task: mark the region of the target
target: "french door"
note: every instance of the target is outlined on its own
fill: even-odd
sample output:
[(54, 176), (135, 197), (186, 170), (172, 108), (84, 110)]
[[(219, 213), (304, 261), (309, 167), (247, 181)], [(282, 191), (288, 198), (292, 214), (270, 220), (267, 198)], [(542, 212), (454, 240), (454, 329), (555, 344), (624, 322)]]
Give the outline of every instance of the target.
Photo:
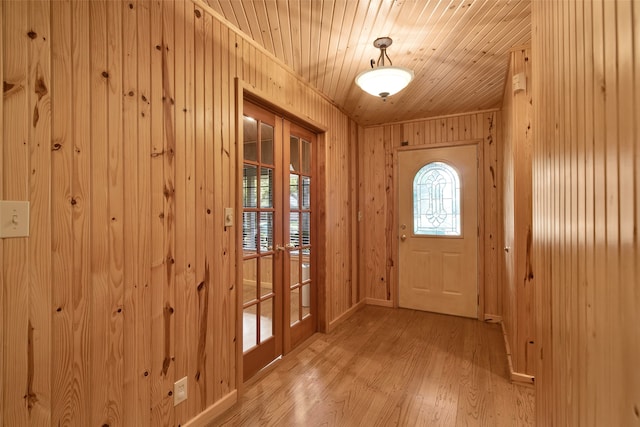
[(314, 164), (315, 134), (251, 103), (245, 102), (243, 111), (242, 186), (242, 325), (243, 375), (244, 381), (275, 359), (293, 348), (316, 331), (315, 241), (315, 197)]

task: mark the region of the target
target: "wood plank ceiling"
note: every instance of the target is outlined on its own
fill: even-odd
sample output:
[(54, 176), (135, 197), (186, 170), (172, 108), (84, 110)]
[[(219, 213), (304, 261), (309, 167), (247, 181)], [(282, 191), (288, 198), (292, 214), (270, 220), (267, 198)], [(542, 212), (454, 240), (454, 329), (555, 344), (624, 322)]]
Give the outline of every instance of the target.
[[(501, 105), (510, 49), (531, 42), (530, 0), (261, 0), (205, 0), (212, 8), (330, 98), (348, 114), (363, 125), (377, 124), (494, 108)], [(354, 82), (356, 75), (369, 67), (370, 59), (378, 59), (379, 51), (373, 45), (373, 39), (388, 35), (394, 41), (387, 51), (394, 65), (414, 69), (415, 78), (408, 88), (385, 101), (364, 93)]]

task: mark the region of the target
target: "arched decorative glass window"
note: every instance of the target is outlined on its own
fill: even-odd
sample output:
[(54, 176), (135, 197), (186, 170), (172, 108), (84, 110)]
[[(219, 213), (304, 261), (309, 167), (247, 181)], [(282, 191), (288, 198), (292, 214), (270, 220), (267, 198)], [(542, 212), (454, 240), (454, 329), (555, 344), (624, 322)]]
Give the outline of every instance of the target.
[(416, 173), (413, 183), (413, 202), (414, 216), (413, 224), (414, 235), (461, 236), (460, 195), (460, 182), (458, 173), (454, 168), (443, 162), (433, 162), (424, 166)]

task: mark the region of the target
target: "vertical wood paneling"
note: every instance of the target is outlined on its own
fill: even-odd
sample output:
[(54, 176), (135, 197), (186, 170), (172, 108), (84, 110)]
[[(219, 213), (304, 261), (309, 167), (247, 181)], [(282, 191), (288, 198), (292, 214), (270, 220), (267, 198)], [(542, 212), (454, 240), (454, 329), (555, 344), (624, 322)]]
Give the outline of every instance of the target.
[(214, 403), (216, 398), (214, 391), (217, 380), (217, 371), (213, 356), (209, 351), (216, 343), (217, 318), (216, 313), (213, 309), (217, 300), (217, 293), (214, 279), (217, 269), (213, 270), (213, 243), (216, 237), (214, 215), (217, 206), (215, 196), (215, 187), (214, 148), (214, 89), (215, 85), (213, 67), (213, 36), (214, 20), (209, 16), (205, 14), (203, 18), (205, 22), (204, 34), (205, 38), (204, 55), (204, 76), (212, 76), (204, 80), (204, 113), (205, 117), (204, 126), (205, 139), (204, 143), (205, 175), (205, 189), (206, 211), (205, 235), (208, 239), (205, 248), (205, 273), (202, 291), (202, 307), (211, 307), (206, 314), (206, 335), (205, 348), (200, 360), (202, 367), (200, 373), (204, 386), (203, 403), (204, 408)]
[(107, 367), (110, 310), (109, 303), (109, 242), (108, 197), (108, 161), (109, 157), (108, 146), (108, 83), (106, 6), (105, 2), (92, 2), (90, 6), (91, 98), (90, 116), (92, 165), (91, 172), (92, 193), (91, 208), (91, 236), (101, 236), (101, 239), (91, 238), (92, 301), (91, 306), (91, 351), (91, 382), (96, 385), (91, 392), (91, 424), (109, 424), (113, 419), (109, 413), (108, 396), (110, 381), (114, 380), (109, 378)]
[[(484, 192), (483, 211), (479, 214), (482, 221), (481, 232), (481, 242), (484, 252), (484, 262), (480, 269), (485, 286), (479, 288), (485, 311), (479, 314), (498, 314), (497, 255), (496, 251), (498, 226), (497, 220), (498, 186), (496, 178), (499, 112), (467, 114), (365, 128), (362, 139), (359, 143), (359, 155), (362, 159), (362, 167), (359, 173), (362, 211), (360, 262), (363, 267), (361, 271), (362, 288), (369, 302), (385, 304), (395, 300), (397, 291), (396, 281), (397, 257), (394, 241), (397, 237), (396, 223), (394, 219), (394, 195), (395, 189), (393, 165), (394, 150), (405, 140), (410, 146), (458, 142), (467, 132), (471, 139), (482, 140), (480, 157), (483, 163), (478, 176)], [(467, 123), (470, 130), (466, 131)]]
[(176, 268), (176, 215), (177, 211), (176, 200), (176, 166), (177, 160), (176, 141), (177, 137), (175, 111), (175, 72), (174, 68), (175, 60), (175, 2), (160, 2), (162, 9), (162, 75), (163, 149), (164, 208), (163, 212), (164, 230), (163, 234), (164, 264), (164, 279), (161, 324), (163, 340), (162, 348), (163, 356), (160, 374), (162, 378), (162, 382), (160, 390), (160, 404), (161, 422), (165, 425), (175, 425), (175, 413), (172, 395), (174, 381), (180, 378), (176, 376), (175, 352), (176, 328), (175, 299), (177, 279)]
[[(629, 4), (624, 4), (618, 10), (620, 33), (628, 36), (617, 39), (623, 46), (617, 50), (623, 58), (622, 65), (620, 93), (624, 94), (624, 100), (619, 109), (621, 116), (621, 159), (620, 169), (625, 172), (620, 175), (621, 191), (621, 198), (624, 202), (620, 215), (622, 219), (620, 233), (622, 242), (620, 251), (621, 283), (637, 283), (640, 276), (640, 240), (637, 233), (637, 227), (640, 222), (640, 152), (637, 141), (640, 136), (640, 124), (637, 119), (640, 102), (640, 82), (637, 77), (640, 66), (640, 32), (637, 27), (640, 22), (640, 8), (634, 4), (629, 10)], [(628, 392), (622, 396), (623, 400), (621, 410), (626, 414), (632, 407), (636, 418), (636, 423), (640, 422), (640, 386), (640, 372), (633, 370), (623, 379), (627, 385)], [(640, 315), (636, 309), (640, 304), (640, 293), (637, 288), (626, 287), (622, 289), (620, 300), (624, 302), (622, 308), (624, 325), (634, 325), (640, 323)], [(625, 327), (622, 342), (631, 342), (633, 351), (623, 351), (623, 366), (633, 366), (636, 352), (640, 351), (640, 336), (633, 327)], [(624, 89), (634, 87), (631, 91)], [(629, 70), (633, 67), (633, 73)], [(635, 140), (635, 144), (629, 143)], [(634, 239), (629, 238), (633, 235)]]
[[(124, 208), (123, 228), (124, 248), (124, 269), (123, 274), (124, 296), (123, 304), (124, 316), (124, 360), (132, 361), (123, 365), (123, 422), (132, 425), (142, 425), (143, 420), (138, 417), (136, 399), (139, 389), (137, 372), (139, 359), (138, 355), (141, 349), (137, 344), (138, 336), (137, 332), (139, 319), (137, 313), (141, 312), (138, 289), (140, 285), (138, 281), (141, 249), (138, 232), (141, 228), (137, 218), (141, 213), (141, 200), (144, 196), (138, 192), (138, 166), (141, 162), (138, 156), (138, 43), (137, 24), (138, 2), (130, 0), (128, 4), (122, 11), (122, 27), (123, 53), (122, 85), (123, 157), (124, 192), (128, 195)], [(140, 144), (145, 143), (140, 139)]]
[(636, 29), (638, 11), (633, 2), (595, 0), (573, 5), (565, 2), (533, 2), (533, 51), (540, 53), (533, 65), (533, 82), (545, 82), (533, 88), (536, 128), (533, 157), (535, 263), (548, 266), (545, 270), (536, 269), (536, 327), (539, 334), (536, 373), (537, 394), (536, 419), (546, 425), (638, 425), (640, 421), (640, 379), (635, 367), (640, 341), (636, 326), (638, 322), (638, 293), (637, 266), (640, 260), (636, 230), (638, 219), (638, 103), (638, 37)]
[[(0, 135), (2, 135), (4, 142), (4, 91), (4, 40), (4, 2), (0, 2), (0, 22), (3, 26), (3, 28), (0, 32), (0, 79), (3, 83), (3, 92), (0, 98)], [(0, 316), (0, 405), (0, 409), (4, 414), (4, 395), (5, 375), (4, 371), (5, 361), (5, 353), (4, 349), (5, 333), (4, 316)], [(0, 199), (4, 200), (4, 174), (0, 172)], [(3, 269), (0, 269), (0, 289), (5, 289), (5, 273)], [(4, 264), (4, 240), (0, 238), (0, 259)], [(0, 149), (0, 165), (4, 165), (4, 143)], [(4, 292), (0, 292), (0, 307), (4, 308)], [(4, 422), (4, 416), (0, 416), (0, 422)]]
[[(73, 235), (73, 209), (72, 165), (74, 152), (73, 141), (73, 104), (76, 99), (72, 91), (73, 65), (71, 57), (72, 41), (72, 8), (70, 3), (57, 2), (51, 5), (52, 68), (51, 91), (52, 104), (51, 147), (60, 147), (51, 151), (51, 214), (52, 232), (51, 241), (52, 263), (52, 282), (74, 283), (73, 268), (64, 260), (73, 259), (74, 240)], [(81, 388), (82, 380), (79, 376), (79, 370), (74, 365), (74, 321), (73, 286), (52, 288), (52, 306), (55, 311), (52, 317), (52, 329), (53, 333), (51, 365), (52, 373), (52, 424), (69, 424), (73, 418), (87, 423), (85, 406), (73, 401), (83, 392), (74, 393), (74, 387)], [(72, 94), (72, 102), (68, 102), (62, 97), (57, 96), (59, 91)]]
[[(173, 89), (172, 95), (173, 100), (171, 109), (174, 115), (175, 125), (174, 145), (175, 149), (174, 165), (175, 189), (174, 194), (175, 210), (173, 216), (175, 220), (174, 242), (175, 246), (175, 286), (173, 290), (174, 308), (173, 316), (175, 324), (174, 343), (172, 357), (175, 362), (174, 381), (188, 375), (188, 356), (187, 349), (190, 331), (186, 330), (188, 313), (186, 297), (187, 293), (187, 265), (189, 261), (187, 251), (190, 246), (187, 242), (187, 225), (192, 209), (187, 210), (187, 146), (189, 142), (186, 138), (187, 119), (186, 94), (186, 24), (185, 7), (187, 2), (175, 2), (175, 15), (173, 20), (174, 30), (173, 56), (170, 62), (174, 64), (174, 79), (170, 84)], [(187, 410), (188, 405), (182, 404), (174, 407), (176, 425), (186, 422)]]
[[(212, 229), (213, 241), (217, 243), (209, 245), (212, 270), (212, 287), (213, 299), (218, 302), (219, 309), (214, 315), (214, 324), (220, 325), (222, 307), (220, 303), (224, 293), (223, 286), (224, 280), (222, 268), (222, 249), (223, 233), (221, 227), (222, 223), (223, 195), (222, 187), (215, 183), (221, 183), (223, 178), (222, 163), (222, 108), (222, 86), (223, 76), (220, 72), (213, 74), (213, 128), (213, 135), (209, 143), (211, 147), (210, 152), (211, 156), (207, 163), (211, 165), (213, 178), (211, 191), (213, 195)], [(213, 66), (221, 71), (221, 34), (224, 30), (218, 21), (214, 20), (212, 32), (213, 43), (211, 53)], [(222, 395), (221, 384), (224, 373), (222, 364), (217, 362), (214, 366), (213, 395), (214, 402)], [(215, 331), (213, 342), (215, 352), (212, 356), (216, 359), (222, 360), (224, 348), (224, 332), (220, 326)]]
[[(29, 180), (29, 119), (32, 115), (28, 112), (30, 87), (28, 79), (29, 25), (29, 3), (21, 2), (17, 4), (4, 3), (3, 18), (4, 78), (3, 82), (4, 108), (3, 159), (4, 163), (2, 168), (5, 200), (29, 200), (28, 186)], [(29, 325), (29, 292), (28, 271), (29, 255), (28, 240), (24, 238), (4, 239), (4, 254), (3, 265), (4, 285), (3, 292), (4, 302), (3, 311), (5, 332), (3, 338), (6, 351), (2, 369), (5, 383), (19, 385), (19, 387), (4, 387), (3, 415), (5, 424), (17, 423), (25, 425), (29, 423), (29, 412), (27, 406), (32, 407), (34, 402), (33, 383), (29, 379), (33, 372), (33, 348), (29, 349), (29, 343), (33, 338), (33, 330)], [(23, 398), (25, 394), (29, 397), (26, 402)]]
[(122, 24), (122, 10), (124, 3), (111, 1), (107, 6), (107, 72), (110, 78), (107, 78), (108, 128), (108, 170), (107, 174), (108, 188), (108, 232), (109, 248), (108, 257), (109, 271), (107, 304), (105, 314), (107, 329), (107, 382), (108, 386), (106, 408), (106, 419), (110, 425), (123, 422), (123, 389), (124, 357), (123, 353), (124, 323), (123, 302), (124, 293), (123, 272), (125, 252), (123, 229), (124, 216), (123, 117), (122, 55), (123, 51)]
[(348, 303), (349, 308), (360, 300), (359, 277), (359, 268), (360, 236), (358, 223), (360, 206), (358, 192), (359, 160), (359, 154), (358, 126), (350, 119), (349, 124), (349, 165), (351, 169), (350, 184), (349, 191), (350, 189), (349, 200), (351, 205), (351, 209), (349, 227), (347, 235), (353, 237), (349, 240), (351, 261), (349, 266), (350, 274), (350, 293)]
[[(403, 138), (401, 125), (393, 125), (385, 127), (384, 149), (385, 155), (385, 167), (384, 171), (385, 179), (384, 187), (385, 191), (385, 204), (387, 207), (394, 206), (394, 162), (395, 154), (394, 150), (399, 146)], [(391, 300), (393, 295), (397, 294), (397, 247), (394, 243), (395, 238), (387, 238), (385, 252), (385, 275), (386, 279), (385, 300)], [(397, 235), (397, 229), (398, 225), (396, 217), (397, 214), (396, 209), (386, 209), (386, 214), (385, 235), (389, 236), (393, 236)]]
[[(505, 249), (500, 258), (500, 277), (502, 305), (502, 319), (509, 342), (510, 356), (514, 372), (533, 376), (535, 371), (535, 339), (533, 314), (534, 292), (532, 250), (532, 190), (531, 159), (533, 130), (532, 126), (531, 67), (531, 52), (529, 48), (515, 50), (510, 56), (510, 67), (505, 88), (502, 119), (503, 141), (498, 168), (501, 172), (498, 178), (503, 185), (501, 217), (502, 226), (500, 243)], [(526, 80), (526, 90), (514, 93), (511, 83), (513, 76), (522, 74)]]
[(499, 254), (498, 225), (499, 188), (497, 154), (498, 147), (501, 143), (501, 114), (495, 113), (476, 114), (476, 123), (474, 137), (482, 132), (481, 137), (483, 141), (483, 159), (484, 163), (480, 175), (483, 179), (484, 199), (484, 228), (482, 236), (484, 236), (484, 266), (483, 270), (485, 287), (484, 288), (484, 297), (480, 297), (484, 304), (484, 313), (491, 314), (501, 314), (501, 301), (498, 289), (498, 270), (497, 263)]
[[(220, 305), (220, 319), (219, 324), (221, 328), (220, 334), (221, 340), (219, 348), (220, 354), (218, 358), (221, 368), (221, 373), (218, 396), (222, 397), (230, 391), (231, 375), (229, 375), (233, 358), (229, 357), (232, 346), (229, 337), (231, 327), (228, 319), (236, 319), (232, 316), (233, 305), (232, 298), (234, 294), (232, 290), (234, 286), (232, 273), (235, 273), (235, 257), (230, 257), (231, 247), (234, 243), (232, 239), (232, 233), (228, 227), (223, 227), (224, 221), (224, 207), (234, 206), (236, 194), (229, 191), (222, 191), (222, 205), (218, 210), (218, 227), (222, 227), (221, 250), (221, 256), (217, 263), (222, 273)], [(231, 46), (235, 44), (235, 34), (224, 26), (221, 26), (220, 38), (222, 71), (221, 94), (221, 142), (219, 155), (222, 161), (221, 171), (222, 175), (221, 183), (223, 188), (232, 188), (236, 180), (235, 175), (230, 175), (235, 170), (230, 166), (235, 160), (231, 147), (236, 143), (231, 140), (235, 134), (235, 109), (230, 107), (235, 103), (235, 94), (233, 80), (235, 75), (233, 55)], [(231, 353), (235, 356), (235, 352)]]
[(170, 407), (163, 404), (167, 393), (166, 387), (168, 368), (164, 369), (166, 357), (169, 351), (170, 330), (164, 329), (171, 326), (165, 320), (166, 299), (165, 294), (169, 261), (165, 251), (165, 224), (169, 219), (165, 207), (165, 196), (169, 190), (165, 185), (164, 176), (165, 157), (171, 154), (165, 151), (164, 132), (164, 94), (165, 44), (163, 34), (164, 10), (162, 0), (153, 0), (150, 4), (150, 22), (151, 76), (150, 108), (151, 134), (150, 160), (151, 174), (151, 280), (150, 284), (151, 306), (151, 351), (150, 369), (147, 373), (150, 378), (151, 396), (151, 425), (165, 425)]
[(385, 301), (388, 299), (387, 292), (386, 262), (387, 258), (386, 253), (387, 247), (385, 233), (387, 208), (386, 203), (386, 174), (380, 172), (385, 170), (384, 127), (366, 128), (360, 154), (363, 158), (363, 170), (360, 178), (364, 184), (363, 189), (363, 197), (362, 216), (363, 228), (361, 261), (364, 265), (363, 285), (366, 297)]
[[(207, 389), (206, 348), (208, 329), (208, 307), (209, 285), (206, 281), (205, 238), (196, 238), (194, 266), (196, 283), (195, 307), (194, 311), (197, 326), (194, 330), (197, 341), (197, 351), (190, 354), (193, 371), (193, 379), (190, 383), (189, 395), (193, 397), (188, 400), (190, 413), (196, 413), (207, 406)], [(206, 221), (205, 152), (205, 89), (195, 92), (194, 124), (195, 186), (195, 228), (196, 236), (206, 236)], [(205, 45), (206, 41), (205, 26), (206, 19), (201, 9), (197, 7), (194, 10), (195, 21), (194, 26), (195, 31), (194, 38), (194, 88), (205, 88)]]
[(137, 389), (132, 401), (135, 422), (137, 426), (151, 426), (150, 410), (151, 406), (151, 378), (149, 374), (151, 367), (152, 336), (151, 331), (151, 301), (152, 235), (151, 237), (152, 222), (158, 221), (152, 210), (152, 163), (150, 154), (153, 150), (151, 139), (152, 134), (151, 121), (152, 112), (150, 103), (151, 93), (151, 57), (153, 51), (150, 35), (152, 1), (148, 0), (139, 0), (135, 3), (137, 22), (137, 51), (136, 55), (137, 63), (137, 92), (133, 92), (137, 103), (136, 117), (138, 121), (137, 138), (133, 141), (137, 148), (137, 172), (138, 184), (139, 208), (135, 232), (138, 238), (138, 259), (136, 285), (134, 290), (136, 302), (128, 316), (135, 318), (134, 344), (135, 348), (135, 367), (132, 371), (137, 385)]
[[(78, 424), (88, 423), (91, 415), (91, 344), (90, 337), (92, 301), (92, 260), (91, 237), (92, 228), (91, 217), (92, 196), (91, 165), (92, 160), (91, 127), (85, 124), (91, 121), (90, 96), (92, 82), (90, 44), (90, 5), (85, 2), (72, 4), (73, 20), (76, 24), (72, 26), (72, 62), (73, 88), (72, 115), (67, 119), (73, 122), (73, 141), (67, 144), (73, 155), (71, 198), (64, 194), (62, 203), (69, 203), (72, 208), (73, 248), (73, 275), (70, 304), (66, 307), (72, 320), (73, 346), (71, 351), (73, 363), (72, 370), (72, 400), (69, 404), (71, 411), (71, 419), (77, 420)], [(62, 72), (57, 78), (57, 84), (69, 77)], [(69, 260), (62, 257), (55, 264), (68, 264)], [(64, 90), (66, 86), (61, 86), (58, 94), (69, 93)], [(54, 282), (54, 290), (61, 288)], [(57, 335), (54, 333), (54, 343)], [(77, 419), (73, 414), (77, 412)]]
[[(70, 2), (2, 2), (2, 71), (4, 90), (0, 111), (2, 115), (2, 198), (31, 201), (32, 235), (27, 239), (3, 239), (0, 245), (2, 260), (2, 337), (1, 411), (4, 425), (183, 425), (199, 414), (209, 414), (236, 389), (236, 293), (235, 272), (236, 228), (223, 228), (223, 207), (236, 206), (237, 173), (235, 132), (237, 108), (235, 80), (238, 76), (292, 111), (326, 128), (321, 153), (326, 188), (332, 193), (318, 214), (326, 229), (325, 266), (328, 311), (324, 326), (342, 317), (365, 297), (358, 279), (356, 182), (361, 162), (357, 147), (364, 130), (283, 66), (191, 2), (149, 0)], [(189, 400), (173, 409), (173, 383), (186, 374), (189, 382)], [(387, 196), (385, 186), (378, 188), (382, 202)]]
[(30, 162), (29, 167), (30, 232), (29, 245), (29, 305), (27, 403), (30, 423), (34, 425), (46, 425), (51, 423), (51, 376), (50, 372), (51, 332), (50, 306), (51, 302), (51, 224), (50, 220), (51, 132), (51, 108), (49, 91), (51, 87), (50, 58), (50, 4), (43, 2), (29, 2), (29, 77), (29, 155)]

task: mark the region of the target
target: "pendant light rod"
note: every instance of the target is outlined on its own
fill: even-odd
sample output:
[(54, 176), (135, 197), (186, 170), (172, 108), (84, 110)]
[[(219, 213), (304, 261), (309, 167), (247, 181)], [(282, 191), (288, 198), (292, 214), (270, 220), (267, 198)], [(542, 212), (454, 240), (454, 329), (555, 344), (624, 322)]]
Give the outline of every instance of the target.
[(392, 62), (390, 58), (386, 52), (387, 47), (389, 47), (392, 43), (392, 39), (388, 37), (381, 37), (374, 40), (373, 44), (375, 47), (380, 49), (380, 55), (377, 62), (377, 66), (385, 66), (385, 56), (388, 61), (390, 66), (393, 66)]

